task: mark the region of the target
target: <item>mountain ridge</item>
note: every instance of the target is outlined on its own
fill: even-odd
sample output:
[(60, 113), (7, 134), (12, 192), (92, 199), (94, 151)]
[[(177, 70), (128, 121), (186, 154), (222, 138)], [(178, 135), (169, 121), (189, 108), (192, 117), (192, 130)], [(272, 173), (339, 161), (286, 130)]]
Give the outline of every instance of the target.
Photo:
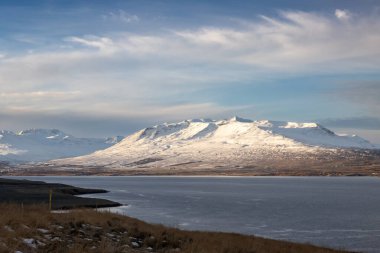
[(116, 143), (122, 139), (120, 136), (101, 139), (102, 138), (78, 138), (57, 129), (32, 128), (16, 132), (5, 130), (0, 130), (0, 161), (15, 163), (36, 162), (68, 157), (78, 156), (88, 154), (100, 149), (106, 148)]
[(285, 157), (306, 157), (318, 154), (335, 154), (342, 149), (377, 149), (374, 145), (364, 139), (357, 136), (339, 135), (328, 129), (316, 123), (303, 123), (279, 121), (261, 120), (254, 121), (237, 117), (223, 120), (198, 119), (186, 120), (175, 123), (165, 123), (142, 129), (128, 136), (118, 143), (106, 149), (97, 151), (89, 155), (53, 161), (52, 162), (59, 165), (68, 164), (83, 166), (103, 166), (115, 168), (148, 168), (169, 167), (174, 165), (191, 163), (195, 166), (212, 167), (226, 165), (240, 166), (237, 164), (248, 164), (254, 161), (267, 159), (271, 157), (281, 159)]

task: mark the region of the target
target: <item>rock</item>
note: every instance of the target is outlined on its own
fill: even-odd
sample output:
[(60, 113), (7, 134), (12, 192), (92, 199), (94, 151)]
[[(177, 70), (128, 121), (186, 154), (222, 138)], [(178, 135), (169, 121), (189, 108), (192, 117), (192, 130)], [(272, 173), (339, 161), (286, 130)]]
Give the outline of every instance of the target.
[(124, 245), (120, 247), (121, 253), (129, 253), (130, 251), (130, 246), (128, 245)]
[(62, 240), (58, 237), (54, 237), (54, 238), (50, 240), (52, 241), (60, 241)]
[(46, 234), (50, 231), (42, 228), (38, 228), (37, 231), (41, 233)]
[(105, 234), (109, 237), (111, 237), (111, 238), (115, 237), (115, 235), (111, 233), (110, 233)]
[(137, 242), (132, 242), (131, 244), (133, 248), (140, 248), (140, 244)]
[(36, 243), (35, 239), (31, 238), (26, 238), (22, 239), (23, 243), (32, 248), (36, 248)]
[(42, 247), (46, 246), (46, 243), (42, 242), (38, 240), (36, 242), (38, 246), (42, 246)]
[(14, 231), (10, 226), (6, 225), (3, 227), (3, 228), (9, 232), (14, 232)]

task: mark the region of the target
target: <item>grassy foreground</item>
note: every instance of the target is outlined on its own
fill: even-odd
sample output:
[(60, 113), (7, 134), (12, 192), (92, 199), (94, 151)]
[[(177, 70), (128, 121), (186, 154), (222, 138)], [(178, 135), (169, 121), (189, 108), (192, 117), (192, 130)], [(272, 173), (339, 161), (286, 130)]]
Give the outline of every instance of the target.
[(104, 253), (113, 252), (174, 252), (197, 253), (219, 253), (292, 252), (296, 253), (311, 252), (323, 253), (342, 252), (303, 244), (299, 244), (228, 233), (183, 231), (173, 228), (168, 228), (161, 225), (153, 225), (125, 216), (93, 210), (75, 210), (64, 213), (49, 213), (47, 206), (26, 206), (7, 204), (0, 204), (0, 252), (21, 252), (25, 253), (36, 252), (76, 253), (83, 252), (100, 252)]

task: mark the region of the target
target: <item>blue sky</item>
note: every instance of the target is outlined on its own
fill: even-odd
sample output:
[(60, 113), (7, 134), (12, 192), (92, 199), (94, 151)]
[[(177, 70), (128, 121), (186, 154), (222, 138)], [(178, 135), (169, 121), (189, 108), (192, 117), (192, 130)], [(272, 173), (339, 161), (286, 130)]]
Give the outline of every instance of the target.
[(0, 128), (14, 130), (34, 127), (47, 128), (58, 128), (79, 136), (104, 136), (130, 133), (140, 128), (166, 121), (178, 121), (190, 118), (226, 118), (236, 115), (253, 119), (268, 119), (294, 121), (318, 121), (340, 132), (357, 133), (380, 144), (380, 27), (380, 3), (374, 0), (258, 1), (83, 1), (2, 1), (0, 6)]

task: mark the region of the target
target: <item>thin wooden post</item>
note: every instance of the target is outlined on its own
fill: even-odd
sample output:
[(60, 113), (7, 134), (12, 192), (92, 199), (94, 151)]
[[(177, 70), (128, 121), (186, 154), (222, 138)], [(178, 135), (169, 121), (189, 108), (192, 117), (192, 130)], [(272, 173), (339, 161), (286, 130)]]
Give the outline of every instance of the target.
[(52, 208), (52, 193), (53, 195), (52, 189), (50, 189), (49, 196), (49, 209), (51, 212)]

